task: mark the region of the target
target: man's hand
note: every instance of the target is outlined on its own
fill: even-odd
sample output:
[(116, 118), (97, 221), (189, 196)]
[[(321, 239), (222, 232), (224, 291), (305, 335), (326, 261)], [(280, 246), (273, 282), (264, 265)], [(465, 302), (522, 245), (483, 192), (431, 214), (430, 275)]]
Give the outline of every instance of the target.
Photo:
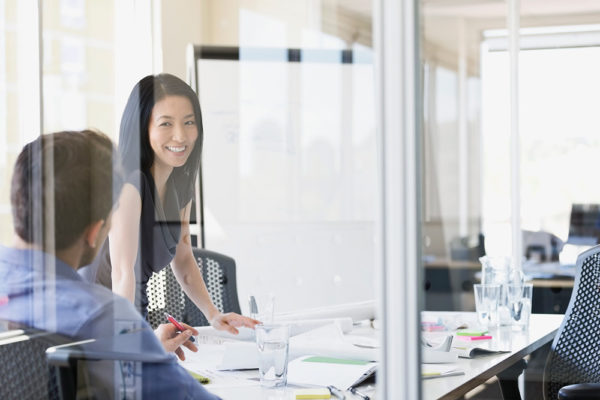
[(215, 329), (227, 331), (232, 334), (238, 334), (239, 332), (238, 327), (244, 326), (249, 328), (254, 329), (255, 325), (260, 323), (260, 321), (243, 316), (236, 313), (218, 313), (214, 318), (210, 320), (210, 323)]
[(180, 323), (187, 329), (179, 334), (178, 330), (173, 324), (167, 323), (169, 324), (162, 324), (154, 331), (163, 346), (167, 352), (173, 352), (178, 356), (181, 361), (185, 360), (184, 352), (180, 346), (183, 345), (193, 352), (197, 352), (198, 350), (194, 343), (188, 339), (193, 335), (197, 335), (198, 331), (192, 327), (184, 323)]

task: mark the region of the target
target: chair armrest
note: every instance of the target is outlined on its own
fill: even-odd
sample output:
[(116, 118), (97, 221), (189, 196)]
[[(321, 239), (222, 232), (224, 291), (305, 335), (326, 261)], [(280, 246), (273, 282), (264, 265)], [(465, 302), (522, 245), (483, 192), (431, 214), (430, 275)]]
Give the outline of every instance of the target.
[(583, 383), (579, 384), (575, 384), (563, 387), (559, 390), (558, 397), (559, 400), (577, 400), (598, 399), (600, 391), (600, 383)]
[[(162, 354), (156, 351), (156, 340), (149, 341), (148, 336), (144, 334), (143, 330), (98, 339), (92, 339), (48, 348), (46, 352), (47, 358), (52, 365), (61, 366), (68, 366), (72, 360), (81, 360), (96, 361), (100, 360), (133, 361), (156, 363), (171, 361), (173, 356), (163, 352)], [(154, 335), (152, 332), (152, 337), (154, 340)]]
[(100, 339), (93, 339), (49, 347), (46, 351), (46, 357), (50, 365), (56, 368), (57, 376), (61, 398), (67, 400), (76, 399), (78, 383), (78, 361), (94, 361), (107, 360), (152, 363), (172, 362), (173, 356), (163, 352), (156, 352), (156, 340), (147, 341), (152, 336), (144, 335), (143, 329), (129, 333), (117, 335)]

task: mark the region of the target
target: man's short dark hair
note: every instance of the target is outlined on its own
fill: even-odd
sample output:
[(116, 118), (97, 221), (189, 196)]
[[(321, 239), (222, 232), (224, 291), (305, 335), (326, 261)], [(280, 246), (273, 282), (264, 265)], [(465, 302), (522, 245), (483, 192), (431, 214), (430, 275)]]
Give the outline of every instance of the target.
[(44, 234), (51, 234), (54, 226), (54, 250), (65, 249), (74, 244), (90, 224), (107, 218), (121, 190), (123, 182), (122, 174), (115, 148), (110, 139), (104, 134), (88, 130), (83, 131), (66, 131), (43, 135), (25, 146), (17, 158), (13, 174), (11, 188), (11, 199), (13, 222), (17, 234), (28, 243), (37, 244), (45, 248)]

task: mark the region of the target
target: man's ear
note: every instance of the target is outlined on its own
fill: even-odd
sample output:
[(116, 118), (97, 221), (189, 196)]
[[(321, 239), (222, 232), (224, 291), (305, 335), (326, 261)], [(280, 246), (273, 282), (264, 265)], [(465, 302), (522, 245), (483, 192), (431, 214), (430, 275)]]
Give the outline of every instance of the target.
[(89, 226), (86, 231), (85, 236), (85, 240), (89, 247), (94, 248), (96, 247), (99, 234), (101, 230), (104, 225), (105, 220), (99, 220), (89, 225)]

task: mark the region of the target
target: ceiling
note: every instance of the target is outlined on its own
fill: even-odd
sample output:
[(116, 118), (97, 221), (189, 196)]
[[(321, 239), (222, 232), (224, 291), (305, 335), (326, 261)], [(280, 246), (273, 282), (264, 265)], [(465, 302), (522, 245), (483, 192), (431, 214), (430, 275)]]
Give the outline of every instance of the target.
[[(504, 0), (423, 0), (421, 4), (423, 5), (423, 11), (425, 15), (434, 15), (451, 17), (474, 18), (472, 19), (487, 18), (501, 18), (506, 16), (508, 7), (508, 2)], [(600, 12), (600, 2), (596, 0), (523, 0), (520, 2), (521, 14), (522, 17), (533, 16), (562, 16), (572, 14), (583, 14), (593, 12)]]
[[(422, 0), (421, 4), (424, 14), (429, 15), (439, 15), (468, 18), (487, 18), (502, 17), (506, 15), (507, 5), (506, 0)], [(596, 0), (521, 0), (521, 12), (523, 16), (530, 15), (550, 15), (583, 14), (593, 12), (600, 12), (600, 1)], [(371, 17), (373, 8), (373, 1), (369, 0), (337, 0), (338, 6), (353, 12), (367, 17)]]
[[(458, 47), (461, 40), (465, 40), (469, 69), (474, 71), (478, 70), (478, 61), (482, 30), (491, 29), (506, 28), (507, 24), (508, 4), (507, 0), (421, 0), (422, 25), (420, 31), (424, 33), (423, 51), (426, 58), (436, 58), (439, 62), (451, 66), (457, 62)], [(521, 27), (567, 25), (600, 24), (600, 0), (520, 0), (520, 21)], [(339, 8), (368, 20), (372, 19), (374, 0), (333, 0)]]

